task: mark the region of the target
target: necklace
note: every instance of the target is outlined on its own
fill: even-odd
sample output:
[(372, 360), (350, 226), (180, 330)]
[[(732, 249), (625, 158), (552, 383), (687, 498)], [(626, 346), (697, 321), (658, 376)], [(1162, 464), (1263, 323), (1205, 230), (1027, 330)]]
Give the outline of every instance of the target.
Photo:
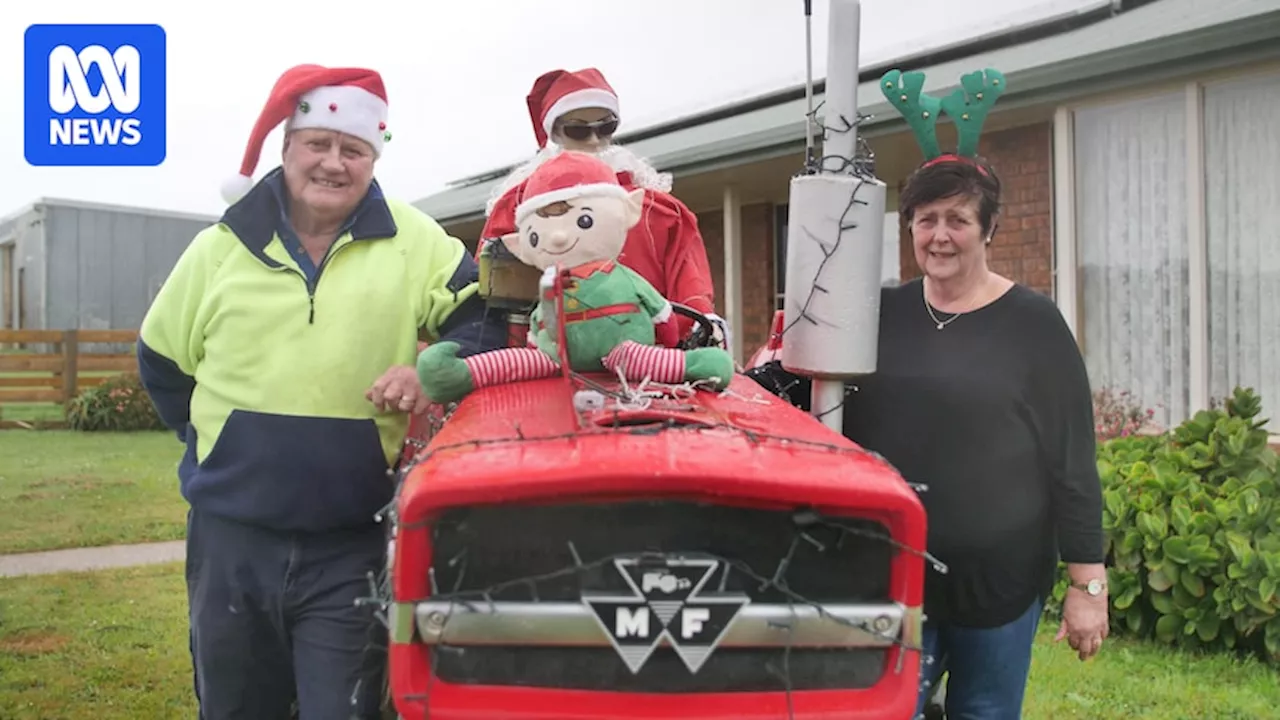
[(947, 325), (959, 318), (964, 313), (957, 313), (944, 321), (939, 320), (928, 300), (922, 285), (922, 299), (927, 312), (931, 318), (936, 324), (936, 329), (940, 331)]

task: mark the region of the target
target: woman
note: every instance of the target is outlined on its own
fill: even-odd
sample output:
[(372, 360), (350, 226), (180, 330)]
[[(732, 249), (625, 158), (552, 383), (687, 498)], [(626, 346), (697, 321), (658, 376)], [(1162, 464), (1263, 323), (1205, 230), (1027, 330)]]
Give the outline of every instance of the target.
[[(988, 269), (987, 252), (997, 228), (1002, 189), (994, 168), (969, 157), (946, 155), (924, 164), (909, 179), (899, 199), (899, 212), (910, 231), (914, 256), (924, 276), (882, 292), (877, 373), (860, 379), (845, 408), (844, 432), (859, 444), (884, 456), (909, 481), (927, 486), (920, 496), (928, 514), (928, 549), (948, 567), (945, 574), (927, 571), (925, 597), (925, 623), (920, 714), (944, 671), (949, 674), (945, 700), (949, 719), (1018, 720), (1043, 601), (1054, 586), (1058, 557), (1067, 562), (1074, 586), (1068, 590), (1058, 639), (1067, 638), (1082, 660), (1097, 654), (1108, 629), (1106, 583), (1101, 526), (1101, 491), (1096, 469), (1091, 396), (1083, 359), (1053, 300)], [(808, 391), (797, 385), (792, 393), (802, 398)]]
[(1072, 578), (1058, 638), (1066, 637), (1083, 660), (1097, 653), (1108, 629), (1101, 523), (1101, 489), (1097, 474), (1090, 387), (1081, 354), (1053, 300), (988, 269), (986, 253), (998, 226), (1001, 186), (994, 169), (978, 160), (946, 155), (917, 169), (899, 196), (899, 212), (910, 231), (913, 253), (924, 276), (883, 292), (877, 373), (857, 383), (859, 391), (845, 413), (845, 432), (858, 443), (885, 456), (909, 481), (928, 487), (921, 495), (929, 520), (928, 547), (948, 568), (946, 575), (930, 572), (926, 579), (925, 657), (934, 659), (923, 667), (921, 702), (944, 672), (948, 672), (947, 709), (949, 718), (1019, 719), (1034, 639), (1044, 600), (1054, 584), (1059, 556), (1067, 564)]

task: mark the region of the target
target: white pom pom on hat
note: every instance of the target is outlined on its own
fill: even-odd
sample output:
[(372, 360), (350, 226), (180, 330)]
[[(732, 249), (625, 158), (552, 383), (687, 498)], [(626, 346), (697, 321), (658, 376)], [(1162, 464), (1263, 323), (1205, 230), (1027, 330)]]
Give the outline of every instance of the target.
[(290, 130), (311, 128), (335, 130), (361, 139), (372, 145), (375, 157), (380, 157), (390, 134), (386, 129), (388, 105), (386, 91), (381, 77), (376, 71), (360, 68), (329, 68), (312, 64), (302, 64), (285, 71), (277, 81), (251, 133), (238, 174), (225, 180), (221, 186), (222, 197), (229, 204), (235, 204), (254, 187), (253, 175), (267, 135), (281, 123), (287, 121)]
[(221, 186), (221, 196), (228, 205), (233, 205), (245, 196), (252, 188), (254, 184), (252, 177), (238, 174), (225, 179)]

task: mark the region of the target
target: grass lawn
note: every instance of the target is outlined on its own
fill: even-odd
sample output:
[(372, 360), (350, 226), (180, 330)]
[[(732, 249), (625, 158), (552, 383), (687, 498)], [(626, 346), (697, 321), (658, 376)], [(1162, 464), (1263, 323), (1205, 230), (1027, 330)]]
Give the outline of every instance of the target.
[[(195, 717), (185, 619), (185, 594), (181, 564), (124, 570), (0, 580), (0, 716), (8, 720), (56, 720), (91, 717), (95, 720)], [(1065, 645), (1051, 644), (1055, 626), (1045, 624), (1037, 646), (1024, 717), (1028, 720), (1083, 718), (1091, 720), (1250, 720), (1273, 716), (1280, 703), (1280, 683), (1274, 670), (1220, 656), (1198, 657), (1113, 637), (1098, 658), (1082, 664)]]
[(196, 716), (185, 621), (186, 601), (181, 563), (101, 572), (0, 579), (0, 717), (9, 720), (127, 720), (192, 718)]
[(0, 407), (0, 420), (11, 420), (29, 423), (36, 425), (61, 422), (65, 420), (65, 415), (62, 405), (51, 403), (8, 403)]
[(1095, 720), (1256, 720), (1280, 716), (1280, 673), (1259, 663), (1239, 660), (1223, 655), (1195, 655), (1152, 644), (1130, 641), (1112, 635), (1105, 641), (1103, 651), (1092, 660), (1082, 663), (1064, 640), (1059, 645), (1052, 642), (1058, 623), (1043, 623), (1031, 670), (1024, 713), (1026, 720), (1072, 718)]
[(0, 553), (181, 539), (185, 532), (186, 505), (178, 490), (176, 467), (184, 448), (170, 432), (118, 433), (85, 433), (56, 430), (0, 430), (0, 505), (6, 509), (0, 515)]

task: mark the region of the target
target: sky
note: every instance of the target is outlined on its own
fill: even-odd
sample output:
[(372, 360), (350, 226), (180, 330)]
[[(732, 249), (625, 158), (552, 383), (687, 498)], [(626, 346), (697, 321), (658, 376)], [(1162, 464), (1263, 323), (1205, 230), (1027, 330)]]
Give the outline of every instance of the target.
[[(598, 67), (619, 94), (624, 132), (805, 82), (805, 21), (803, 0), (647, 0), (643, 2), (539, 0), (385, 1), (352, 5), (234, 0), (194, 5), (209, 15), (187, 14), (177, 2), (61, 0), (57, 3), (7, 3), (0, 25), (0, 94), (11, 108), (23, 105), (23, 34), (32, 23), (158, 23), (167, 37), (167, 157), (161, 166), (134, 168), (32, 167), (23, 154), (23, 114), (0, 113), (0, 218), (44, 196), (215, 215), (226, 207), (219, 195), (220, 183), (237, 171), (251, 129), (279, 73), (297, 63), (370, 67), (382, 73), (387, 89), (391, 138), (375, 172), (387, 193), (412, 202), (442, 189), (449, 182), (518, 161), (537, 150), (524, 99), (535, 77), (549, 69)], [(979, 0), (965, 7), (951, 0), (861, 0), (860, 63), (877, 63), (1056, 12), (1097, 4), (1097, 0)], [(816, 80), (825, 74), (828, 0), (812, 0), (813, 69)], [(281, 130), (268, 136), (254, 179), (279, 164)]]

